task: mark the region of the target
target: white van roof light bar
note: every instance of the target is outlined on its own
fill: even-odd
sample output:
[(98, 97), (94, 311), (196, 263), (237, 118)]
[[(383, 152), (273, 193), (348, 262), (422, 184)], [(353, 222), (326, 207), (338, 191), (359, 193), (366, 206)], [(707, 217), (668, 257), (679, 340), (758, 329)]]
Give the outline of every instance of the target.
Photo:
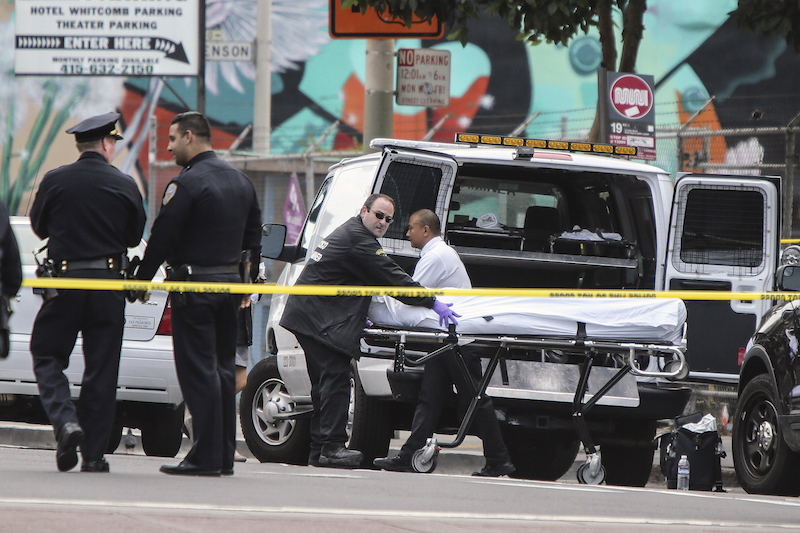
[(632, 146), (616, 145), (582, 142), (559, 141), (490, 135), (466, 133), (456, 133), (455, 138), (455, 143), (465, 143), (476, 146), (481, 145), (499, 147), (543, 149), (576, 152), (612, 155), (635, 156), (638, 148)]

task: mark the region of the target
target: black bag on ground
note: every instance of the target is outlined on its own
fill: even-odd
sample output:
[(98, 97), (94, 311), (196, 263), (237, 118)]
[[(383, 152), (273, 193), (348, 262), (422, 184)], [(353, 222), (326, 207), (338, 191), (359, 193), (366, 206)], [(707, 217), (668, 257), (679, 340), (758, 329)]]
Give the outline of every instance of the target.
[(666, 477), (668, 489), (677, 489), (677, 467), (681, 456), (686, 455), (690, 464), (689, 490), (708, 491), (723, 491), (722, 485), (721, 458), (726, 455), (722, 447), (721, 439), (717, 431), (709, 431), (701, 433), (697, 433), (683, 427), (661, 436), (660, 449), (660, 464), (662, 472)]

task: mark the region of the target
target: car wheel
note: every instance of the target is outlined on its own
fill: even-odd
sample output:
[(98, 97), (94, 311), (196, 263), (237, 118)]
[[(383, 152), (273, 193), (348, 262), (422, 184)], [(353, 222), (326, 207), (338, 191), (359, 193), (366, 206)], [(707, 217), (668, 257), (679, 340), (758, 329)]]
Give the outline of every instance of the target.
[(517, 470), (509, 476), (515, 478), (554, 481), (562, 477), (573, 465), (580, 443), (576, 434), (564, 431), (549, 431), (518, 427), (503, 426), (503, 436), (512, 461)]
[(602, 464), (606, 471), (605, 481), (607, 485), (642, 487), (646, 485), (652, 472), (655, 447), (654, 442), (656, 427), (656, 421), (635, 421), (618, 428), (614, 441), (601, 444), (600, 448)]
[(183, 437), (182, 431), (184, 415), (184, 403), (176, 408), (167, 407), (153, 410), (148, 418), (147, 423), (141, 426), (141, 438), (143, 450), (147, 456), (164, 457), (174, 457), (180, 449)]
[(286, 386), (280, 377), (276, 357), (268, 357), (257, 364), (249, 373), (247, 383), (241, 394), (240, 403), (240, 421), (246, 444), (253, 455), (261, 462), (280, 462), (292, 464), (307, 464), (310, 444), (310, 417), (279, 419), (273, 415), (293, 411), (296, 405)]
[(742, 488), (749, 493), (781, 495), (800, 495), (800, 478), (796, 475), (800, 464), (800, 455), (791, 451), (784, 439), (778, 419), (778, 403), (777, 394), (770, 379), (764, 374), (756, 377), (745, 386), (738, 399), (732, 437), (733, 458), (736, 474)]
[(364, 460), (362, 465), (372, 467), (373, 459), (387, 455), (394, 428), (392, 422), (392, 410), (389, 402), (376, 399), (366, 395), (358, 375), (356, 363), (354, 360), (351, 364), (351, 376), (350, 380), (351, 388), (350, 404), (348, 414), (348, 432), (349, 438), (348, 448), (363, 452)]

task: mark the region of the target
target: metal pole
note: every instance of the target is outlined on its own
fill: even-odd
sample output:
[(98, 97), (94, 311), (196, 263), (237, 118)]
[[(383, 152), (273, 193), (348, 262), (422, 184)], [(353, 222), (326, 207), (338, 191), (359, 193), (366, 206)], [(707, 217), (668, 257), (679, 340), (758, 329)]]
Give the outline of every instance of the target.
[(155, 217), (156, 201), (155, 197), (156, 193), (156, 177), (157, 169), (155, 164), (157, 157), (157, 142), (156, 135), (157, 125), (155, 115), (149, 118), (149, 129), (148, 180), (147, 203), (148, 210), (146, 228), (146, 234), (149, 238), (150, 233)]
[(370, 153), (369, 143), (372, 139), (380, 137), (392, 137), (393, 133), (394, 59), (394, 39), (366, 39), (365, 87), (364, 136), (363, 153)]
[(271, 22), (272, 0), (258, 0), (257, 9), (257, 22), (258, 32), (256, 40), (256, 73), (254, 105), (253, 151), (258, 154), (268, 154), (270, 150), (271, 119)]
[(206, 105), (205, 70), (206, 18), (205, 14), (206, 0), (200, 0), (199, 4), (199, 27), (198, 74), (196, 79), (197, 97), (197, 111), (205, 115)]
[(448, 112), (445, 116), (440, 119), (426, 134), (421, 141), (429, 141), (433, 136), (444, 124), (446, 120), (452, 116), (452, 114)]
[(609, 123), (608, 100), (608, 70), (602, 67), (597, 70), (598, 82), (598, 102), (597, 107), (599, 127), (598, 136), (599, 143), (609, 143)]
[(508, 137), (515, 137), (521, 134), (527, 127), (531, 123), (541, 114), (541, 111), (537, 111), (536, 113), (527, 119), (513, 130), (513, 131), (509, 133)]

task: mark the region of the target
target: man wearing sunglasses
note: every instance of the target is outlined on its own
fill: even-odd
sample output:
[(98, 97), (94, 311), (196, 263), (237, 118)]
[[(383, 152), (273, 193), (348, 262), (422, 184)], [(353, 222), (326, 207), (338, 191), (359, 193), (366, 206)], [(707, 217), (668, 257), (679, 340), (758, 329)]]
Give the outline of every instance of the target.
[[(280, 325), (293, 333), (303, 349), (312, 386), (311, 394), (314, 410), (311, 421), (311, 443), (309, 464), (317, 466), (355, 467), (363, 461), (362, 452), (345, 448), (347, 419), (350, 395), (350, 360), (360, 356), (359, 340), (366, 321), (370, 296), (350, 295), (345, 296), (289, 295)], [(385, 253), (377, 239), (384, 236), (394, 218), (394, 200), (383, 193), (368, 196), (358, 215), (348, 220), (319, 243), (309, 259), (296, 283), (300, 285), (319, 285), (420, 286)], [(440, 316), (440, 323), (446, 326), (458, 316), (446, 304), (431, 297), (397, 297), (403, 303), (431, 308)]]

